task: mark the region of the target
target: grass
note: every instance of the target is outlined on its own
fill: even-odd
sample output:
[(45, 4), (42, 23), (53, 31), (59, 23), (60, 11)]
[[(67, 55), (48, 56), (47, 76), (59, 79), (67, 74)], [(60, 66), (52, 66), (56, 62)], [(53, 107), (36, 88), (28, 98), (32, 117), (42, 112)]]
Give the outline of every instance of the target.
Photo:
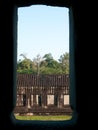
[(47, 121), (52, 120), (50, 121), (57, 120), (55, 121), (60, 120), (69, 120), (73, 117), (72, 116), (62, 115), (50, 116), (52, 115), (46, 116), (38, 116), (32, 115), (34, 116), (15, 116), (16, 119), (21, 120), (41, 120), (45, 121), (49, 120)]

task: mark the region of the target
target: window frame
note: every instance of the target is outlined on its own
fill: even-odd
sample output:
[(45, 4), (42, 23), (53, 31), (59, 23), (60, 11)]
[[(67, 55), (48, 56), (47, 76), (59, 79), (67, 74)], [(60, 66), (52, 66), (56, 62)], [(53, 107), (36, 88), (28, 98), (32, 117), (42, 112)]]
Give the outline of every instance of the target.
[[(57, 4), (52, 4), (50, 1), (50, 4), (46, 1), (45, 3), (41, 2), (41, 4), (43, 4), (47, 5), (47, 2), (49, 6), (54, 6), (58, 5), (56, 6), (63, 7), (63, 6), (66, 7), (70, 8), (69, 9), (70, 23), (70, 52), (71, 52), (70, 57), (70, 62), (71, 60), (70, 67), (71, 67), (70, 72), (70, 84), (74, 83), (70, 87), (70, 103), (74, 110), (75, 110), (75, 104), (76, 106), (75, 101), (75, 79), (73, 79), (73, 76), (75, 76), (75, 72), (74, 59), (75, 58), (74, 55), (75, 52), (74, 47), (75, 38), (74, 37), (74, 23), (73, 12), (72, 8), (68, 4), (68, 2), (66, 6), (65, 6), (64, 5), (64, 3), (60, 5)], [(16, 93), (16, 73), (15, 69), (16, 70), (17, 54), (17, 19), (18, 21), (17, 12), (18, 7), (21, 7), (28, 6), (28, 4), (24, 4), (24, 3), (22, 0), (23, 4), (22, 3), (12, 4), (15, 6), (11, 6), (13, 11), (13, 22), (12, 26), (13, 30), (11, 33), (12, 37), (14, 37), (14, 40), (12, 40), (13, 45), (12, 46), (14, 49), (12, 58), (13, 60), (13, 66), (12, 71), (14, 72), (11, 72), (12, 76), (10, 77), (13, 77), (13, 82), (12, 89), (13, 87), (12, 94), (13, 100), (10, 101), (14, 104), (11, 106), (15, 107)], [(11, 119), (12, 123), (16, 125), (16, 126), (20, 126), (25, 128), (25, 126), (32, 126), (38, 128), (43, 127), (43, 125), (46, 129), (47, 128), (47, 124), (52, 128), (65, 128), (70, 125), (74, 125), (76, 122), (77, 115), (73, 113), (72, 119), (68, 121), (60, 121), (62, 122), (56, 121), (53, 122), (49, 121), (44, 121), (46, 122), (38, 121), (20, 121), (15, 119), (12, 113), (11, 114)], [(29, 4), (30, 5), (36, 4), (36, 2), (32, 3), (34, 4)], [(10, 9), (9, 7), (6, 9)], [(73, 53), (73, 57), (72, 55)], [(40, 2), (39, 3), (40, 5)]]

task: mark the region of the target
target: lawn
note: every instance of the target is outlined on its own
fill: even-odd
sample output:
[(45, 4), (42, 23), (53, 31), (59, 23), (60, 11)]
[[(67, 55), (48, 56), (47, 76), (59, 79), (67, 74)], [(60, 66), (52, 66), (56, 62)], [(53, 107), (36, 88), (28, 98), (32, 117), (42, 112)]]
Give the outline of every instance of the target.
[(15, 116), (16, 119), (21, 120), (41, 120), (45, 121), (49, 120), (47, 121), (52, 120), (50, 121), (55, 120), (69, 120), (73, 117), (71, 116), (66, 116), (68, 115), (64, 116), (66, 115), (62, 115), (50, 116), (52, 115), (46, 116), (37, 116), (33, 115), (35, 116)]

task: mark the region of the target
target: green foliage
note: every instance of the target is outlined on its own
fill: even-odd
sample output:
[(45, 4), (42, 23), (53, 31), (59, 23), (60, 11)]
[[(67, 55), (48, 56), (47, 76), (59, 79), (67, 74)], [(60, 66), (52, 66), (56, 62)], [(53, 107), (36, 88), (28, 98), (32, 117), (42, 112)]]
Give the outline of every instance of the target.
[(69, 74), (69, 53), (64, 53), (66, 54), (61, 55), (59, 61), (61, 65), (62, 72), (68, 74)]
[(49, 67), (43, 67), (45, 68), (41, 68), (41, 73), (44, 74), (60, 74), (63, 73), (59, 70), (61, 69), (55, 68), (56, 69)]
[(30, 74), (28, 73), (37, 74), (69, 74), (69, 53), (66, 53), (60, 56), (59, 60), (57, 61), (54, 59), (51, 53), (47, 53), (49, 54), (45, 54), (42, 58), (39, 54), (33, 59), (33, 61), (29, 59), (25, 56), (22, 53), (21, 56), (23, 56), (24, 59), (17, 62), (17, 72), (20, 73), (26, 73)]

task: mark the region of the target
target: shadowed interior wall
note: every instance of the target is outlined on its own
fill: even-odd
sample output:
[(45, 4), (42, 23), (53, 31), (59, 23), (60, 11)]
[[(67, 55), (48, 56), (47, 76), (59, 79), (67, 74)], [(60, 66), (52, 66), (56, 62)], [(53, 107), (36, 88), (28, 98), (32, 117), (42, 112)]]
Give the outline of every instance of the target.
[[(0, 129), (15, 128), (17, 129), (22, 128), (23, 130), (40, 129), (49, 130), (53, 129), (57, 130), (62, 129), (70, 130), (77, 129), (82, 129), (87, 128), (87, 130), (90, 125), (90, 128), (98, 128), (97, 123), (98, 125), (97, 120), (94, 119), (98, 116), (97, 105), (98, 102), (96, 101), (97, 97), (97, 82), (96, 78), (95, 74), (97, 66), (89, 59), (89, 56), (96, 57), (95, 51), (92, 54), (91, 52), (97, 48), (95, 38), (97, 38), (98, 37), (92, 34), (96, 34), (95, 32), (97, 24), (96, 25), (96, 21), (97, 11), (95, 5), (97, 5), (95, 1), (75, 0), (64, 0), (59, 0), (59, 2), (55, 0), (27, 0), (29, 1), (23, 0), (15, 0), (11, 1), (1, 0), (0, 3), (0, 27), (1, 25), (0, 32), (0, 39), (1, 45), (0, 43), (1, 52), (0, 50), (1, 61), (0, 66), (1, 64), (1, 86), (0, 103), (3, 103), (2, 104), (0, 108)], [(73, 33), (70, 35), (74, 35), (72, 42), (73, 43), (70, 52), (72, 51), (73, 57), (72, 55), (74, 69), (70, 70), (75, 75), (71, 74), (72, 78), (71, 83), (74, 83), (76, 89), (71, 88), (71, 91), (74, 91), (76, 96), (76, 100), (75, 105), (71, 100), (72, 108), (74, 105), (74, 111), (75, 109), (78, 114), (78, 119), (69, 123), (64, 121), (65, 122), (47, 122), (47, 121), (43, 123), (41, 122), (35, 122), (37, 121), (27, 123), (23, 121), (20, 122), (22, 123), (12, 121), (13, 116), (11, 116), (16, 103), (15, 101), (16, 85), (16, 72), (17, 50), (17, 9), (18, 7), (31, 5), (34, 4), (44, 4), (54, 6), (64, 6), (69, 7), (72, 30), (74, 29)], [(91, 15), (88, 14), (92, 14), (93, 18), (93, 20), (91, 19)], [(95, 76), (93, 80), (92, 76)], [(72, 99), (75, 96), (71, 96)], [(93, 68), (94, 69), (89, 69), (89, 68)], [(97, 60), (92, 60), (95, 61)], [(85, 60), (85, 65), (84, 63)], [(90, 103), (92, 102), (93, 104)], [(67, 123), (69, 124), (68, 126)]]

